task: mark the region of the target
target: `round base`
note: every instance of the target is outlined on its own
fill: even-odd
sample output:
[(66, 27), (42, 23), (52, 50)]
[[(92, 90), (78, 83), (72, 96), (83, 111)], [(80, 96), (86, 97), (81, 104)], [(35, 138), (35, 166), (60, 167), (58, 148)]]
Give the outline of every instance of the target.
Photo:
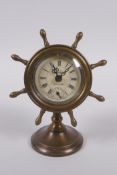
[(64, 126), (64, 130), (61, 132), (54, 132), (50, 130), (50, 126), (45, 126), (40, 129), (35, 133), (34, 134), (31, 139), (32, 147), (38, 152), (45, 155), (58, 157), (59, 156), (66, 156), (71, 154), (74, 153), (80, 149), (83, 143), (83, 138), (80, 133), (73, 128), (69, 126)]

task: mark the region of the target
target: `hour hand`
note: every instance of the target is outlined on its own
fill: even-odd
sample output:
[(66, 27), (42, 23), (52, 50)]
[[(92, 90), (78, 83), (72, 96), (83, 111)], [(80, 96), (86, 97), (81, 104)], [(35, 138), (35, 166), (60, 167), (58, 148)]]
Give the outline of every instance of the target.
[(52, 73), (53, 73), (57, 74), (59, 70), (59, 69), (54, 66), (55, 65), (50, 62), (50, 65), (52, 69)]

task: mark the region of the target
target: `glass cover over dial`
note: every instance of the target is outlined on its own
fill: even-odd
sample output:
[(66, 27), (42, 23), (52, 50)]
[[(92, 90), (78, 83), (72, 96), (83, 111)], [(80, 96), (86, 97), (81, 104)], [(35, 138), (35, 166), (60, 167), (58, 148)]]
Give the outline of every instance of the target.
[(78, 59), (70, 57), (72, 56), (68, 54), (63, 54), (55, 53), (49, 56), (46, 56), (46, 58), (40, 59), (35, 69), (34, 78), (34, 85), (36, 90), (39, 97), (48, 102), (51, 103), (63, 104), (68, 103), (80, 95), (82, 88), (84, 80), (83, 70), (82, 67), (79, 62)]

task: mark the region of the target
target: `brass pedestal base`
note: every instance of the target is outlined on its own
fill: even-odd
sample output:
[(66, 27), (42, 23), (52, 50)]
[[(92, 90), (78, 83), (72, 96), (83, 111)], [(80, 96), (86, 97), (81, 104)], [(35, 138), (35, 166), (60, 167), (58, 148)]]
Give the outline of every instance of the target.
[(36, 132), (32, 137), (31, 139), (32, 145), (33, 148), (38, 152), (45, 155), (57, 157), (60, 156), (66, 156), (71, 154), (77, 151), (81, 148), (83, 142), (83, 138), (80, 133), (71, 127), (69, 126), (64, 125), (61, 123), (62, 119), (61, 115), (58, 113), (57, 113), (53, 115), (53, 122), (51, 125), (43, 127)]

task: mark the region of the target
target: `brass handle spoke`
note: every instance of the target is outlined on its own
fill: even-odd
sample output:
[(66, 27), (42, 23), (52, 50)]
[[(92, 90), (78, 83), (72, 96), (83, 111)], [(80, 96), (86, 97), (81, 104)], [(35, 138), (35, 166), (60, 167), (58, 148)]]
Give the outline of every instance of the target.
[(23, 63), (25, 65), (29, 64), (28, 63), (28, 61), (23, 59), (17, 55), (16, 54), (12, 54), (11, 57), (13, 60)]
[(77, 126), (77, 122), (75, 118), (74, 117), (72, 109), (71, 111), (68, 111), (69, 117), (70, 115), (71, 124), (74, 128), (75, 127)]
[(103, 96), (99, 95), (96, 94), (91, 91), (90, 90), (89, 96), (94, 97), (96, 99), (101, 102), (105, 101), (105, 98)]
[(48, 47), (49, 45), (49, 43), (47, 39), (46, 32), (44, 29), (41, 29), (40, 32), (40, 34), (44, 42), (45, 47)]
[(41, 110), (38, 117), (36, 118), (35, 123), (37, 125), (41, 124), (42, 118), (45, 112), (44, 108), (43, 110), (42, 108)]
[(83, 37), (83, 33), (81, 32), (79, 32), (76, 36), (74, 43), (72, 44), (72, 48), (75, 49), (76, 49), (79, 42), (82, 38)]
[(102, 60), (94, 64), (92, 64), (91, 63), (90, 68), (93, 69), (97, 67), (103, 66), (107, 64), (107, 61), (106, 60)]
[(14, 98), (24, 93), (26, 93), (26, 89), (24, 87), (23, 89), (19, 91), (15, 91), (10, 94), (10, 97), (13, 98)]

